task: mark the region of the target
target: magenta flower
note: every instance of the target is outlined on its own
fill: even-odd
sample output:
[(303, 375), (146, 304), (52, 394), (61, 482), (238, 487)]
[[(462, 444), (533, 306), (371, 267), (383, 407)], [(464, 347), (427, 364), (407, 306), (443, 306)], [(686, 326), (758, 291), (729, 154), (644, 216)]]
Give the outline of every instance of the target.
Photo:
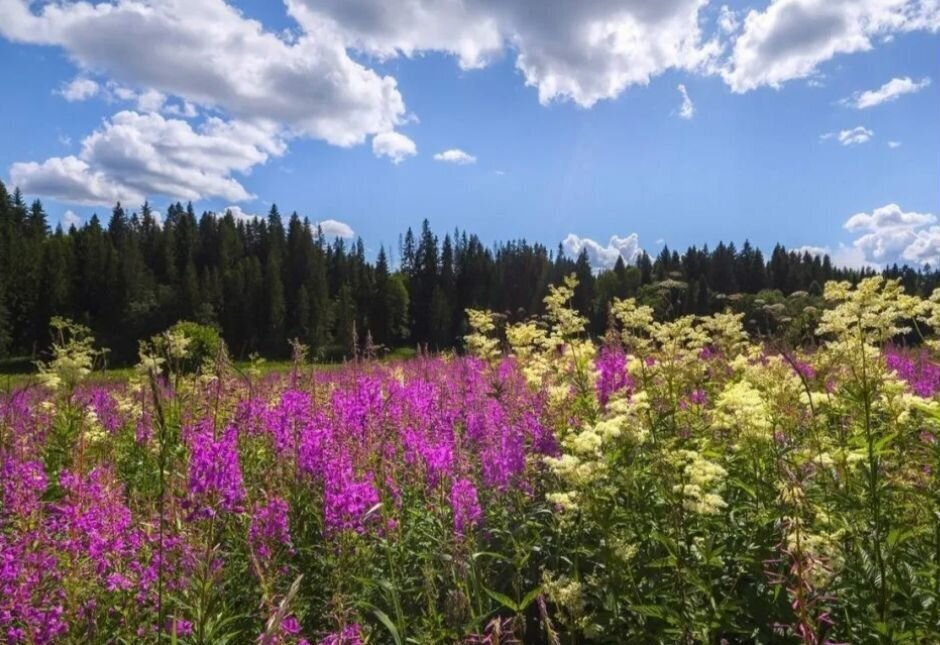
[(463, 478), (454, 483), (451, 490), (450, 499), (453, 515), (453, 523), (455, 535), (463, 536), (465, 532), (478, 524), (482, 516), (482, 511), (479, 504), (477, 490), (471, 481)]
[(238, 513), (242, 512), (246, 494), (243, 482), (237, 447), (237, 435), (234, 428), (230, 428), (216, 440), (208, 430), (197, 430), (190, 438), (190, 453), (187, 506), (191, 509), (190, 519), (213, 517), (219, 513)]
[(287, 502), (281, 498), (276, 496), (269, 498), (266, 502), (255, 507), (249, 527), (249, 539), (254, 550), (262, 561), (266, 562), (271, 560), (276, 549), (282, 547), (292, 552), (293, 546), (289, 529), (289, 507)]

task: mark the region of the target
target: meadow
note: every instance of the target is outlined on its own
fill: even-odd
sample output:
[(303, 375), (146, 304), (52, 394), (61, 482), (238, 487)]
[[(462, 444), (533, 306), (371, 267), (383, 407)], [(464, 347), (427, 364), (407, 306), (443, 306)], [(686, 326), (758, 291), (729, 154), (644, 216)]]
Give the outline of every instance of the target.
[(940, 292), (927, 299), (905, 294), (898, 282), (877, 278), (825, 284), (825, 307), (807, 312), (809, 339), (749, 337), (742, 314), (727, 313), (662, 320), (632, 299), (613, 301), (607, 336), (591, 339), (586, 320), (571, 307), (575, 280), (551, 288), (542, 318), (511, 324), (488, 311), (470, 310), (465, 355), (426, 355), (395, 363), (360, 359), (328, 371), (309, 366), (298, 344), (293, 363), (274, 370), (231, 363), (222, 352), (193, 367), (189, 338), (170, 332), (142, 346), (138, 366), (117, 378), (95, 379), (95, 342), (83, 327), (57, 320), (56, 342), (35, 383), (19, 383), (0, 399), (0, 643), (235, 643), (349, 645), (361, 643), (927, 643), (940, 641), (940, 372), (932, 330), (940, 330)]

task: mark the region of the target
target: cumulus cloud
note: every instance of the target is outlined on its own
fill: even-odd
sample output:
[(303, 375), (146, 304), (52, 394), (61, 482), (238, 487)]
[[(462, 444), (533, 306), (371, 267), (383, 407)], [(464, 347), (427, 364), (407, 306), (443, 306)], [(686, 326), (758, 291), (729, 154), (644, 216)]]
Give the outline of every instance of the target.
[(235, 222), (242, 221), (248, 222), (256, 220), (260, 217), (259, 215), (252, 213), (245, 212), (239, 205), (229, 205), (221, 211), (221, 215), (230, 214), (237, 221)]
[(877, 263), (867, 260), (863, 251), (857, 248), (841, 244), (833, 248), (826, 246), (804, 246), (794, 249), (798, 253), (803, 254), (808, 253), (813, 256), (829, 256), (831, 262), (834, 266), (855, 269), (870, 268), (877, 269), (881, 267)]
[(79, 76), (74, 79), (59, 89), (58, 93), (69, 102), (74, 102), (83, 101), (92, 97), (99, 93), (100, 85), (95, 81), (88, 78)]
[(141, 114), (133, 111), (121, 111), (83, 140), (79, 156), (54, 157), (42, 162), (15, 163), (11, 168), (11, 180), (26, 192), (54, 197), (66, 201), (85, 204), (108, 204), (117, 201), (140, 202), (153, 194), (192, 200), (214, 197), (235, 201), (244, 201), (253, 197), (232, 174), (249, 172), (251, 168), (283, 153), (286, 145), (273, 128), (250, 123), (209, 118), (196, 130), (186, 121), (166, 118), (156, 113)]
[(721, 74), (734, 92), (746, 92), (762, 86), (778, 87), (790, 80), (810, 77), (816, 74), (820, 65), (838, 55), (870, 50), (875, 41), (895, 33), (917, 30), (940, 31), (940, 5), (933, 0), (772, 0), (764, 10), (749, 10), (739, 34), (734, 42), (730, 59)]
[(392, 131), (377, 134), (373, 137), (372, 144), (373, 154), (377, 157), (386, 156), (396, 165), (408, 158), (417, 155), (417, 150), (416, 145), (413, 140), (402, 134)]
[(461, 165), (475, 164), (478, 158), (460, 149), (454, 148), (456, 149), (449, 149), (439, 153), (436, 153), (433, 158), (436, 161)]
[(64, 157), (53, 157), (41, 163), (33, 162), (18, 162), (13, 164), (10, 170), (11, 182), (27, 193), (52, 197), (71, 203), (94, 205), (112, 204), (117, 201), (134, 203), (143, 201), (143, 194), (113, 180), (104, 173), (91, 167), (87, 162), (72, 155)]
[(60, 222), (63, 229), (67, 231), (72, 227), (79, 228), (83, 222), (82, 218), (73, 211), (69, 209), (62, 215)]
[(650, 79), (670, 69), (703, 69), (721, 52), (717, 39), (705, 40), (700, 28), (700, 13), (706, 2), (699, 0), (572, 2), (568, 0), (530, 0), (498, 3), (491, 0), (413, 0), (389, 4), (372, 0), (287, 0), (288, 11), (308, 30), (326, 25), (359, 50), (378, 57), (412, 56), (428, 50), (452, 54), (464, 70), (482, 67), (507, 52), (511, 52), (526, 84), (536, 88), (541, 103), (567, 99), (587, 108), (600, 100), (615, 98), (629, 86), (647, 84)]
[(624, 237), (613, 235), (605, 246), (589, 238), (582, 238), (572, 233), (563, 240), (562, 245), (565, 251), (573, 257), (579, 256), (583, 251), (587, 253), (588, 259), (592, 267), (597, 270), (614, 268), (618, 258), (622, 258), (626, 264), (635, 264), (642, 252), (638, 240), (638, 236), (634, 233)]
[(927, 263), (936, 266), (940, 263), (940, 226), (936, 226), (937, 218), (933, 214), (904, 211), (899, 205), (892, 203), (875, 209), (870, 213), (861, 212), (851, 216), (843, 225), (846, 230), (860, 235), (853, 243), (854, 248), (862, 252), (866, 261), (881, 264), (898, 262), (919, 266)]
[(316, 225), (325, 236), (340, 237), (338, 238), (350, 239), (354, 237), (355, 233), (351, 226), (344, 222), (333, 219), (318, 221)]
[(843, 146), (848, 146), (862, 144), (868, 142), (874, 135), (873, 131), (862, 126), (858, 126), (851, 129), (843, 130), (839, 132), (832, 132), (821, 135), (821, 140), (826, 140), (834, 138)]
[(888, 141), (887, 144), (889, 148), (894, 149), (899, 148), (902, 144), (901, 142), (897, 141)]
[(694, 103), (692, 101), (689, 96), (686, 88), (684, 84), (679, 84), (677, 88), (682, 97), (682, 101), (678, 113), (680, 118), (688, 120), (693, 118), (695, 111)]
[(405, 106), (393, 77), (381, 76), (349, 57), (344, 41), (335, 32), (313, 24), (293, 40), (265, 30), (260, 22), (250, 19), (223, 0), (119, 0), (96, 3), (34, 3), (27, 0), (0, 0), (0, 34), (13, 41), (60, 47), (84, 70), (93, 70), (120, 83), (182, 98), (194, 105), (221, 109), (239, 120), (264, 120), (281, 124), (294, 132), (344, 147), (360, 143), (372, 134), (393, 129), (405, 115)]
[(906, 94), (917, 93), (931, 84), (930, 78), (925, 78), (920, 81), (913, 81), (910, 77), (892, 78), (877, 90), (870, 90), (862, 92), (856, 92), (851, 98), (841, 100), (843, 104), (859, 109), (866, 109), (880, 105), (884, 103), (894, 101)]

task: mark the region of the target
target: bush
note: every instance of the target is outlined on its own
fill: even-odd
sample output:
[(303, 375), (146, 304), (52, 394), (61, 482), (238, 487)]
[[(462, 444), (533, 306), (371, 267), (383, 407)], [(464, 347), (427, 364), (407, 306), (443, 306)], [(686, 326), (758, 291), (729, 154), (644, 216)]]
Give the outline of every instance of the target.
[(196, 372), (204, 362), (213, 360), (217, 357), (223, 342), (217, 330), (210, 326), (188, 321), (179, 321), (165, 332), (157, 335), (152, 338), (151, 342), (160, 354), (168, 354), (169, 345), (172, 339), (177, 338), (185, 339), (179, 359), (179, 370), (188, 373)]

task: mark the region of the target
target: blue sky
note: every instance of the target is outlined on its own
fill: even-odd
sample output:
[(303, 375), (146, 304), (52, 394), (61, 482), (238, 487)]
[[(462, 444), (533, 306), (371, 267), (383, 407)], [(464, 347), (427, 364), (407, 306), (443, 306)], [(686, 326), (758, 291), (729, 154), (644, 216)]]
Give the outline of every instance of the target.
[(0, 178), (43, 200), (52, 220), (85, 221), (93, 212), (107, 213), (117, 197), (133, 208), (146, 198), (161, 211), (171, 199), (193, 200), (198, 210), (237, 206), (242, 214), (264, 214), (275, 201), (283, 213), (298, 211), (337, 233), (361, 235), (370, 249), (395, 245), (400, 232), (428, 217), (436, 230), (468, 229), (489, 242), (519, 237), (588, 252), (598, 267), (634, 257), (639, 246), (654, 254), (663, 241), (675, 247), (728, 240), (813, 247), (848, 265), (940, 262), (940, 5), (934, 0), (783, 0), (725, 5), (697, 0), (645, 0), (568, 3), (557, 0), (380, 2), (376, 0), (242, 0), (121, 0), (93, 5), (0, 0), (0, 81), (14, 99), (0, 104), (5, 143), (0, 149)]

